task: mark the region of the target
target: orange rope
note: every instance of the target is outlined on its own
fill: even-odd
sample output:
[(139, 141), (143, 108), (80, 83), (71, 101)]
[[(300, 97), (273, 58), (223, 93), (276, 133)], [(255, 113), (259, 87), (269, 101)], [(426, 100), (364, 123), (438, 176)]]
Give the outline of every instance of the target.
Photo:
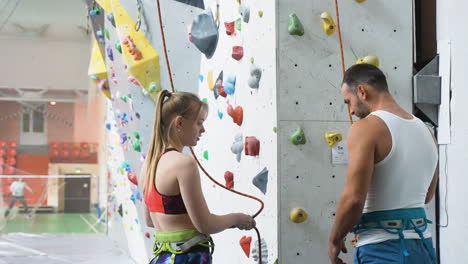
[[(338, 0), (335, 0), (335, 8), (337, 20), (337, 26), (339, 43), (340, 51), (341, 62), (342, 74), (344, 78), (345, 72), (345, 69), (344, 53), (342, 37), (341, 33), (340, 18), (339, 13)], [(351, 126), (353, 123), (353, 121), (350, 106), (351, 105), (347, 104), (349, 119)]]
[[(261, 205), (260, 209), (253, 216), (253, 218), (257, 217), (264, 209), (264, 202), (258, 198), (253, 196), (236, 191), (228, 188), (223, 185), (210, 176), (209, 174), (201, 164), (198, 159), (192, 147), (189, 148), (195, 160), (200, 168), (209, 179), (219, 186), (233, 193), (258, 201)], [(160, 28), (161, 32), (164, 51), (171, 87), (172, 92), (175, 92), (174, 84), (173, 82), (170, 64), (167, 51), (165, 35), (162, 20), (160, 4), (160, 0), (156, 0), (157, 4)], [(261, 238), (259, 230), (255, 226), (255, 230), (257, 234), (258, 242), (259, 264), (262, 264), (261, 243)]]

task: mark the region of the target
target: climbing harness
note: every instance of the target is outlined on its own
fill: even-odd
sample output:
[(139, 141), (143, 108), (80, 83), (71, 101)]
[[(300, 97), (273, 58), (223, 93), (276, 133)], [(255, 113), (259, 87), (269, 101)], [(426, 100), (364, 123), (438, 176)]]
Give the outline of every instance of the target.
[(171, 253), (171, 260), (170, 264), (174, 264), (176, 256), (180, 254), (184, 254), (194, 247), (198, 246), (203, 248), (209, 249), (211, 254), (213, 253), (214, 249), (214, 243), (212, 239), (209, 235), (201, 234), (197, 230), (193, 229), (187, 229), (189, 230), (184, 230), (168, 232), (155, 232), (155, 241), (153, 245), (153, 258), (148, 262), (151, 263), (156, 259), (159, 254), (163, 252), (167, 252)]
[(405, 257), (409, 257), (409, 253), (406, 248), (404, 233), (405, 230), (414, 230), (419, 236), (426, 250), (430, 253), (432, 261), (435, 264), (436, 260), (433, 250), (425, 239), (423, 234), (426, 230), (431, 221), (426, 218), (425, 208), (414, 208), (410, 209), (401, 209), (381, 211), (372, 212), (363, 214), (358, 224), (353, 227), (353, 231), (357, 235), (372, 229), (381, 229), (391, 234), (398, 234), (400, 242), (400, 251), (401, 259), (400, 263), (405, 264)]

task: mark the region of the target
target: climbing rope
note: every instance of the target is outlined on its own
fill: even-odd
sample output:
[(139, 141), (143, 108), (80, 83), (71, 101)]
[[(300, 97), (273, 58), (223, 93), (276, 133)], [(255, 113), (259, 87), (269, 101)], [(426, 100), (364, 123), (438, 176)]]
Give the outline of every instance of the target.
[(141, 24), (142, 7), (142, 5), (141, 0), (137, 0), (137, 21), (135, 25), (135, 31), (139, 32), (138, 31), (140, 30)]
[[(226, 187), (217, 181), (212, 177), (210, 175), (201, 164), (198, 159), (192, 147), (189, 148), (195, 160), (200, 168), (209, 179), (217, 185), (224, 189), (236, 194), (258, 201), (261, 205), (260, 209), (253, 215), (253, 218), (257, 217), (264, 209), (264, 202), (256, 197), (233, 190)], [(161, 35), (166, 63), (172, 92), (176, 92), (175, 91), (172, 75), (167, 49), (165, 36), (161, 13), (160, 0), (156, 0), (158, 12), (159, 22), (161, 33)], [(263, 264), (262, 263), (261, 236), (259, 231), (255, 226), (255, 230), (257, 234), (258, 242), (259, 264)]]
[[(342, 37), (341, 32), (340, 20), (339, 11), (338, 0), (335, 0), (335, 8), (337, 20), (337, 27), (339, 43), (340, 52), (341, 62), (342, 74), (344, 78), (344, 76), (346, 71), (345, 68), (344, 53)], [(353, 121), (350, 106), (351, 105), (347, 104), (349, 119), (351, 126), (353, 123)]]

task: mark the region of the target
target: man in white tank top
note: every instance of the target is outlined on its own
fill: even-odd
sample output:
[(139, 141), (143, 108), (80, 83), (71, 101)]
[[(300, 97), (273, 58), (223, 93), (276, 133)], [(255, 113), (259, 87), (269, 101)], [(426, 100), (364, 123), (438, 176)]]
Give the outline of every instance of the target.
[(346, 252), (344, 239), (350, 231), (354, 231), (358, 238), (356, 254), (354, 260), (354, 264), (387, 263), (404, 263), (417, 264), (436, 263), (432, 240), (426, 229), (429, 222), (426, 217), (424, 207), (434, 196), (438, 177), (437, 167), (438, 159), (437, 145), (431, 132), (421, 120), (403, 110), (396, 102), (389, 92), (385, 76), (377, 67), (367, 64), (357, 64), (348, 69), (342, 82), (342, 94), (345, 103), (349, 105), (352, 114), (361, 119), (351, 126), (347, 139), (349, 155), (346, 183), (338, 204), (335, 222), (330, 235), (328, 253), (332, 263), (343, 263), (339, 256), (340, 251)]

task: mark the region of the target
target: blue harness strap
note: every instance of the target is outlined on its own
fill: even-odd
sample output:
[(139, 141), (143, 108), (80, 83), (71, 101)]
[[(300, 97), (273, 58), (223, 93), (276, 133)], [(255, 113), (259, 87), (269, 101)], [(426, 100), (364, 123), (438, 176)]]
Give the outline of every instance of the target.
[(405, 264), (405, 257), (409, 257), (409, 252), (407, 251), (403, 231), (408, 230), (413, 230), (418, 234), (422, 241), (424, 246), (431, 256), (432, 262), (437, 264), (436, 257), (433, 250), (425, 240), (423, 235), (431, 221), (426, 218), (425, 208), (413, 208), (409, 209), (401, 209), (381, 211), (366, 213), (362, 215), (359, 223), (353, 227), (354, 234), (359, 234), (372, 229), (382, 229), (387, 232), (393, 234), (398, 234), (400, 242), (401, 259), (400, 263)]

